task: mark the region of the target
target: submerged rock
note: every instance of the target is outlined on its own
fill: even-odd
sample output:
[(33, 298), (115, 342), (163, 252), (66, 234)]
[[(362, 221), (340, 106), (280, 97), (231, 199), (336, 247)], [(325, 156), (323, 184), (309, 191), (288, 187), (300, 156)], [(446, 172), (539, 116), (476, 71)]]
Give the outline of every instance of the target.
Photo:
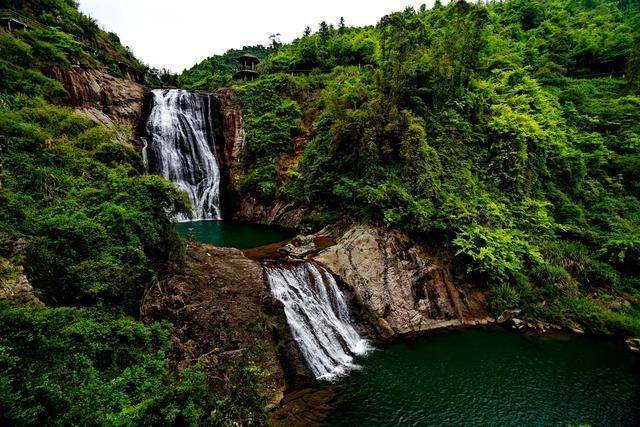
[(350, 228), (331, 246), (314, 255), (314, 259), (327, 267), (351, 289), (358, 304), (363, 307), (369, 319), (382, 337), (388, 338), (398, 334), (409, 334), (443, 327), (489, 323), (493, 320), (486, 311), (485, 294), (477, 289), (464, 289), (454, 282), (448, 264), (437, 261), (427, 253), (425, 249), (400, 232), (364, 225), (355, 225)]

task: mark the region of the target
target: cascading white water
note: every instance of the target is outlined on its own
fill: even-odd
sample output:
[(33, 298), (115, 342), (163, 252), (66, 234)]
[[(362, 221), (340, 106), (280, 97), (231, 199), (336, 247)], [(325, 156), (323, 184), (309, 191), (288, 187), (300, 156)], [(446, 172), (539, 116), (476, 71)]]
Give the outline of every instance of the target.
[[(220, 170), (215, 154), (212, 100), (210, 95), (197, 93), (176, 89), (157, 89), (152, 91), (153, 103), (146, 125), (146, 143), (143, 154), (145, 166), (149, 172), (162, 175), (188, 194), (193, 210), (193, 219), (221, 219), (219, 186), (220, 182)], [(181, 216), (176, 219), (183, 222), (189, 219)]]
[(310, 262), (300, 261), (283, 264), (265, 266), (272, 295), (284, 304), (286, 317), (293, 336), (312, 373), (316, 378), (330, 380), (357, 366), (353, 362), (353, 356), (366, 353), (369, 349), (367, 341), (361, 338), (351, 322), (345, 298), (332, 275), (323, 268)]

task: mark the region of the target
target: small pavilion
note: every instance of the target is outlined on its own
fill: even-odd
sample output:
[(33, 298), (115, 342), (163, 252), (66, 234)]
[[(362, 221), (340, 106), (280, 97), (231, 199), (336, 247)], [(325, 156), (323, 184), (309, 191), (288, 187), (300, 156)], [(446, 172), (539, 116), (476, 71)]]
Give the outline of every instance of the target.
[(241, 56), (237, 58), (238, 64), (236, 71), (233, 76), (234, 79), (253, 80), (259, 76), (259, 72), (257, 70), (257, 66), (260, 61), (256, 56), (249, 53), (246, 53)]

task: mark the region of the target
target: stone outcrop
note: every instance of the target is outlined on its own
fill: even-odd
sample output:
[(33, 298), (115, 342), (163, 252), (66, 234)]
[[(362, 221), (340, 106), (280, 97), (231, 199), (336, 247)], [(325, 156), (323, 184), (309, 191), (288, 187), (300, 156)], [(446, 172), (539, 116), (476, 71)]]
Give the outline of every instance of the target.
[(175, 325), (170, 352), (172, 367), (180, 371), (198, 362), (202, 364), (214, 389), (222, 391), (226, 388), (230, 370), (248, 352), (261, 354), (257, 363), (271, 371), (274, 380), (275, 390), (273, 397), (277, 398), (287, 386), (292, 386), (304, 379), (305, 370), (287, 325), (282, 305), (269, 294), (262, 266), (258, 263), (246, 258), (240, 250), (196, 244), (189, 244), (184, 265), (169, 265), (160, 273), (158, 281), (146, 293), (142, 304), (141, 317), (146, 322), (167, 320)]
[(630, 338), (626, 340), (625, 341), (629, 349), (634, 352), (640, 352), (640, 338)]
[(424, 249), (402, 233), (365, 225), (357, 225), (350, 228), (338, 239), (337, 244), (327, 247), (312, 257), (331, 270), (352, 291), (356, 303), (363, 307), (370, 321), (382, 337), (387, 338), (402, 334), (417, 333), (437, 328), (488, 323), (492, 321), (485, 309), (485, 295), (479, 289), (465, 288), (454, 282), (448, 265), (433, 258)]
[(295, 207), (295, 203), (278, 201), (272, 204), (264, 204), (252, 197), (243, 196), (237, 200), (236, 208), (233, 215), (233, 219), (244, 221), (251, 221), (270, 224), (276, 224), (287, 227), (297, 227), (301, 221), (306, 212), (304, 209)]
[(245, 146), (244, 120), (235, 90), (231, 88), (224, 88), (217, 91), (214, 95), (218, 102), (220, 127), (218, 137), (218, 151), (224, 174), (222, 182), (225, 198), (222, 205), (226, 207), (226, 216), (238, 220), (274, 224), (293, 227), (297, 226), (305, 213), (304, 209), (296, 208), (293, 204), (280, 201), (269, 203), (264, 203), (253, 197), (243, 194), (240, 189), (241, 181), (245, 174), (244, 154)]
[(145, 90), (144, 86), (130, 79), (115, 77), (100, 69), (86, 69), (76, 66), (65, 68), (54, 67), (44, 71), (49, 75), (62, 83), (69, 96), (67, 103), (74, 107), (78, 113), (82, 114), (102, 124), (110, 126), (117, 124), (125, 127), (134, 133), (138, 127), (141, 116)]
[(4, 257), (0, 257), (0, 300), (8, 301), (17, 305), (45, 306), (34, 294), (33, 288), (24, 274), (23, 266), (16, 266)]
[(238, 102), (236, 93), (233, 88), (224, 88), (219, 90), (215, 93), (215, 97), (218, 101), (219, 111), (219, 119), (221, 126), (220, 133), (222, 144), (221, 148), (223, 153), (221, 160), (225, 169), (229, 171), (227, 186), (230, 191), (238, 193), (240, 190), (240, 180), (242, 176), (244, 151), (245, 145), (244, 122), (242, 112)]

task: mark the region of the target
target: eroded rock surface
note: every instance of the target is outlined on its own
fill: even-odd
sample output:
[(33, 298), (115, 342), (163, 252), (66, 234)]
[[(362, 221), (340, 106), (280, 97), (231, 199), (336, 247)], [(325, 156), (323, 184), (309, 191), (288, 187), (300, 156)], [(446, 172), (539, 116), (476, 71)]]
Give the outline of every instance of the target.
[(19, 305), (45, 306), (34, 294), (33, 288), (25, 275), (22, 266), (16, 266), (4, 257), (0, 257), (0, 300), (8, 301), (14, 304)]
[(161, 273), (157, 282), (146, 294), (142, 305), (141, 316), (147, 322), (167, 320), (175, 325), (170, 353), (173, 368), (180, 371), (197, 362), (201, 362), (213, 387), (218, 390), (225, 389), (233, 365), (249, 352), (258, 356), (257, 363), (271, 371), (274, 381), (274, 397), (304, 376), (304, 368), (288, 328), (281, 304), (269, 294), (262, 268), (260, 264), (245, 257), (240, 250), (196, 244), (189, 244), (184, 266), (170, 265)]
[(218, 101), (221, 126), (222, 146), (223, 155), (221, 159), (224, 163), (224, 167), (229, 171), (229, 180), (227, 184), (229, 190), (236, 193), (240, 191), (240, 180), (243, 175), (243, 160), (245, 144), (244, 121), (242, 113), (235, 90), (231, 88), (223, 88), (215, 93), (215, 97)]
[(69, 96), (68, 103), (75, 108), (77, 112), (102, 124), (109, 125), (119, 124), (134, 133), (139, 125), (145, 93), (144, 86), (129, 79), (115, 77), (100, 69), (85, 69), (78, 67), (61, 68), (55, 67), (45, 71), (49, 75), (62, 83)]
[(287, 227), (297, 227), (305, 214), (305, 210), (300, 208), (296, 208), (294, 204), (278, 201), (272, 204), (264, 204), (252, 197), (244, 197), (238, 200), (237, 208), (234, 214), (234, 219), (245, 221), (250, 221), (271, 224), (276, 224)]
[(425, 250), (402, 233), (365, 225), (356, 225), (347, 230), (338, 240), (336, 244), (325, 249), (312, 257), (323, 264), (342, 280), (353, 292), (357, 303), (363, 307), (380, 335), (387, 338), (400, 334), (415, 333), (437, 328), (488, 323), (492, 320), (486, 312), (484, 294), (476, 289), (466, 289), (454, 283), (451, 272), (447, 265), (434, 259)]
[[(220, 131), (221, 143), (217, 145), (221, 152), (220, 158), (225, 174), (223, 181), (226, 210), (235, 220), (248, 221), (294, 227), (298, 225), (306, 211), (290, 203), (279, 201), (266, 203), (241, 192), (241, 182), (247, 171), (244, 161), (246, 145), (244, 127), (244, 119), (237, 95), (233, 88), (224, 88), (217, 91), (214, 95), (218, 102), (219, 108)], [(285, 169), (294, 164), (289, 164)]]

